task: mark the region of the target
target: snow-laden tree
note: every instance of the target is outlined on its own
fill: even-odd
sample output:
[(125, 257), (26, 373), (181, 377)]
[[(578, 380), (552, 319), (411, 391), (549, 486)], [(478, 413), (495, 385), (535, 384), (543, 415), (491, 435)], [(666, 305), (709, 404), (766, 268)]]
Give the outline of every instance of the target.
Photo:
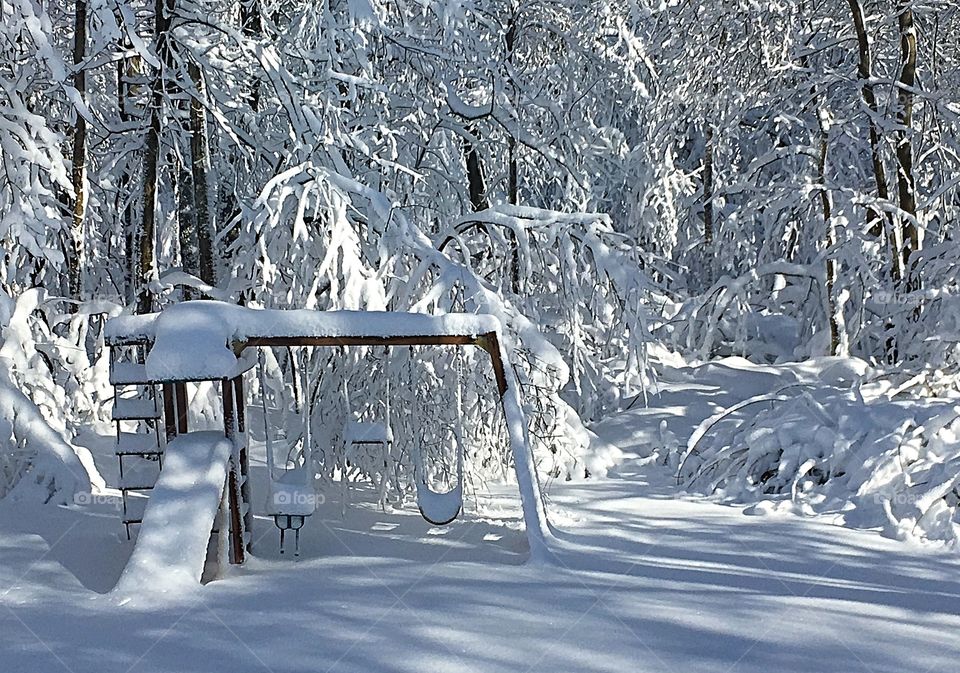
[(0, 288), (17, 291), (35, 285), (49, 283), (55, 287), (63, 280), (57, 275), (64, 270), (64, 246), (68, 225), (62, 203), (71, 188), (63, 152), (63, 137), (56, 127), (57, 118), (52, 115), (46, 99), (68, 84), (67, 69), (52, 40), (53, 27), (46, 12), (38, 5), (28, 0), (18, 0), (0, 5), (0, 159), (2, 166), (0, 173)]
[[(700, 186), (680, 214), (681, 261), (692, 267), (691, 288), (706, 293), (683, 308), (679, 342), (714, 349), (716, 335), (728, 346), (761, 337), (766, 316), (780, 313), (794, 324), (796, 353), (852, 352), (869, 357), (909, 360), (911, 339), (897, 336), (913, 333), (932, 309), (916, 293), (923, 287), (940, 287), (943, 281), (932, 273), (923, 248), (951, 236), (942, 224), (951, 221), (957, 195), (953, 172), (956, 137), (954, 101), (950, 93), (956, 68), (945, 60), (942, 27), (956, 22), (956, 9), (945, 5), (920, 9), (897, 3), (789, 2), (762, 7), (713, 2), (677, 6), (658, 15), (653, 31), (664, 48), (652, 58), (661, 71), (672, 73), (657, 97), (677, 146), (671, 156)], [(732, 283), (742, 288), (736, 300), (716, 301)], [(684, 40), (685, 27), (696, 24), (704, 28)]]

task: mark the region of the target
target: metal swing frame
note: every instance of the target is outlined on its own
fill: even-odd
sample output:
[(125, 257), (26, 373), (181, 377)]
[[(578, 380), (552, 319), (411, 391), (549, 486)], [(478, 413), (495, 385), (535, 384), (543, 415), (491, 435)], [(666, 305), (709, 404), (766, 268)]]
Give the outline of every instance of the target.
[[(238, 368), (225, 377), (165, 377), (146, 381), (151, 384), (162, 386), (163, 419), (168, 438), (187, 432), (186, 405), (186, 383), (208, 381), (219, 384), (225, 437), (234, 444), (235, 450), (229, 468), (225, 492), (226, 530), (214, 530), (214, 534), (226, 536), (230, 563), (243, 564), (250, 549), (253, 512), (250, 494), (248, 448), (246, 439), (244, 374), (255, 365), (255, 359), (242, 357), (247, 347), (338, 346), (478, 346), (489, 354), (501, 407), (508, 389), (508, 375), (502, 355), (498, 331), (493, 330), (480, 333), (435, 333), (419, 335), (387, 336), (380, 334), (331, 335), (297, 334), (247, 336), (227, 344), (239, 360)], [(152, 346), (155, 336), (149, 323), (160, 314), (131, 317), (129, 324), (119, 323), (105, 340), (110, 347), (141, 346), (148, 348)], [(521, 449), (513, 445), (514, 453)], [(291, 521), (291, 530), (297, 522)]]

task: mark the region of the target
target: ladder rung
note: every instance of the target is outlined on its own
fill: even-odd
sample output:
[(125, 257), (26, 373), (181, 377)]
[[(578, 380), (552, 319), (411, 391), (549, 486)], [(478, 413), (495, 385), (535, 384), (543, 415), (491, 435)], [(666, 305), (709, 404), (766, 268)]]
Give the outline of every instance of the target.
[(123, 398), (117, 397), (114, 401), (112, 412), (112, 417), (114, 421), (128, 420), (153, 420), (160, 418), (160, 412), (155, 399), (147, 397), (139, 397)]
[(157, 475), (152, 475), (134, 473), (125, 475), (119, 479), (119, 488), (124, 491), (129, 490), (137, 491), (144, 490), (150, 490), (154, 488), (157, 479)]
[(121, 480), (120, 489), (124, 491), (140, 492), (152, 490), (155, 486), (147, 481), (142, 481), (130, 480), (125, 478)]
[(163, 448), (158, 445), (158, 439), (155, 433), (141, 433), (121, 432), (115, 444), (115, 453), (118, 455), (158, 455), (163, 453)]
[(138, 523), (142, 520), (146, 506), (149, 499), (145, 494), (137, 493), (124, 493), (124, 502), (123, 523), (129, 523), (134, 522)]
[(151, 383), (147, 376), (145, 365), (131, 362), (118, 362), (113, 364), (110, 371), (110, 383), (113, 385), (146, 385)]

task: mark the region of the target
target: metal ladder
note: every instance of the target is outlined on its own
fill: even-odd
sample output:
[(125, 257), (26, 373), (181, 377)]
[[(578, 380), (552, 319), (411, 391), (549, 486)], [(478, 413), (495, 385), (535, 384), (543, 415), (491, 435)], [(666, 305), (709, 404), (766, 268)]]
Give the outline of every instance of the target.
[(122, 493), (122, 519), (128, 539), (131, 539), (131, 525), (141, 523), (148, 498), (148, 492), (153, 489), (162, 466), (164, 450), (160, 430), (161, 407), (157, 393), (157, 386), (148, 379), (143, 361), (145, 357), (142, 346), (115, 346), (111, 348), (110, 373), (109, 380), (115, 391), (112, 416), (116, 429), (115, 453), (119, 462), (119, 487)]

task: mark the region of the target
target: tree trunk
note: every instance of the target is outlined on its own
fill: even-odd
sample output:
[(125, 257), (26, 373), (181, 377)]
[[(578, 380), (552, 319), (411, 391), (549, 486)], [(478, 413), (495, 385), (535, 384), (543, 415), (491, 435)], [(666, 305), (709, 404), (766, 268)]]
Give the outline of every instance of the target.
[[(858, 46), (858, 78), (861, 83), (861, 94), (868, 111), (868, 130), (873, 172), (878, 200), (889, 201), (889, 194), (886, 175), (879, 147), (879, 135), (875, 120), (878, 110), (874, 88), (870, 82), (872, 69), (869, 37), (866, 28), (863, 10), (860, 0), (848, 0), (853, 20)], [(883, 215), (878, 209), (867, 206), (868, 233), (878, 238), (886, 233), (890, 250), (894, 255), (892, 224), (889, 215)], [(892, 259), (892, 275), (895, 279), (899, 277), (899, 266), (896, 259)]]
[(840, 350), (840, 327), (841, 321), (839, 317), (835, 287), (837, 279), (837, 262), (830, 250), (837, 244), (835, 225), (832, 218), (830, 195), (826, 183), (826, 167), (828, 151), (829, 133), (829, 119), (825, 110), (821, 110), (818, 115), (820, 139), (820, 148), (817, 167), (820, 190), (821, 209), (825, 227), (825, 245), (827, 249), (826, 266), (826, 287), (828, 315), (830, 334), (830, 355), (838, 355)]
[[(141, 223), (136, 232), (136, 247), (138, 258), (136, 291), (137, 313), (149, 313), (152, 308), (152, 298), (149, 286), (155, 266), (155, 214), (157, 195), (159, 165), (159, 138), (161, 129), (160, 116), (156, 111), (152, 111), (146, 143), (144, 161), (143, 208)], [(158, 105), (161, 96), (154, 96), (154, 105)]]
[[(241, 211), (239, 200), (236, 193), (237, 178), (249, 169), (244, 158), (235, 150), (231, 150), (225, 160), (234, 176), (234, 187), (230, 192), (223, 188), (218, 194), (215, 219), (225, 228), (215, 255), (211, 251), (211, 259), (215, 257), (228, 269), (233, 248), (240, 234), (240, 228), (236, 221)], [(264, 31), (261, 0), (239, 0), (238, 7), (242, 34), (252, 41), (262, 40)], [(257, 133), (250, 127), (256, 125), (261, 105), (261, 80), (255, 73), (247, 77), (241, 94), (249, 105), (250, 114), (241, 117), (241, 126), (247, 132)], [(279, 9), (273, 18), (279, 23)]]
[(149, 286), (156, 268), (155, 255), (157, 190), (159, 181), (160, 139), (162, 125), (164, 90), (164, 81), (171, 57), (169, 38), (171, 18), (174, 7), (174, 0), (156, 0), (154, 8), (154, 28), (157, 54), (161, 64), (153, 83), (151, 94), (150, 122), (145, 146), (143, 176), (143, 204), (141, 224), (136, 234), (138, 251), (137, 278), (137, 313), (146, 313), (152, 309), (152, 297)]
[[(136, 227), (133, 209), (131, 204), (132, 200), (128, 192), (131, 181), (130, 170), (125, 166), (121, 171), (119, 179), (120, 188), (117, 195), (116, 205), (120, 220), (124, 242), (124, 289), (126, 301), (132, 304), (136, 298), (137, 279), (138, 241), (135, 231)], [(116, 64), (117, 94), (118, 115), (125, 128), (133, 117), (130, 110), (134, 96), (134, 86), (130, 83), (141, 74), (142, 59), (138, 56), (122, 57)], [(123, 49), (129, 53), (134, 50), (128, 38), (122, 42)]]
[[(852, 15), (858, 46), (858, 78), (861, 83), (861, 94), (868, 111), (868, 127), (872, 164), (878, 199), (887, 202), (891, 201), (883, 161), (880, 153), (879, 133), (875, 121), (879, 113), (873, 86), (870, 82), (872, 75), (872, 69), (869, 38), (866, 27), (863, 9), (860, 0), (848, 0)], [(897, 243), (898, 233), (890, 213), (867, 206), (867, 230), (870, 235), (885, 238), (890, 261), (890, 277), (896, 285), (903, 276), (901, 263), (902, 257)], [(886, 324), (888, 335), (885, 345), (888, 361), (892, 362), (897, 359), (897, 344), (893, 335), (895, 330), (891, 319)]]
[[(73, 136), (72, 155), (72, 184), (74, 195), (71, 230), (71, 247), (68, 257), (68, 284), (70, 297), (78, 301), (82, 299), (82, 268), (84, 259), (84, 222), (88, 197), (87, 182), (87, 123), (85, 117), (77, 110)], [(81, 101), (86, 101), (86, 74), (84, 64), (87, 36), (87, 18), (88, 8), (86, 0), (76, 0), (75, 9), (75, 27), (73, 49), (73, 62), (76, 69), (74, 76), (74, 85)]]
[[(518, 205), (519, 199), (517, 144), (516, 138), (512, 135), (508, 138), (508, 202), (512, 205)], [(520, 294), (520, 271), (519, 248), (516, 233), (510, 229), (509, 241), (510, 245), (510, 261), (511, 289), (516, 294)], [(517, 9), (511, 17), (505, 37), (508, 65), (512, 66), (517, 34), (518, 18)], [(515, 109), (517, 105), (517, 93), (508, 68), (507, 77), (508, 88), (512, 89)]]
[(704, 241), (708, 247), (712, 245), (714, 230), (714, 212), (713, 207), (714, 185), (713, 163), (714, 147), (714, 133), (712, 125), (708, 124), (706, 130), (705, 146), (703, 164), (703, 193)]
[[(180, 264), (184, 272), (197, 276), (199, 275), (198, 247), (194, 198), (193, 179), (191, 173), (184, 166), (177, 171), (178, 175), (175, 188), (177, 194), (178, 214), (178, 238), (180, 253)], [(185, 301), (194, 298), (195, 293), (192, 287), (183, 287), (183, 297)]]
[[(263, 31), (260, 0), (240, 0), (240, 17), (243, 36), (253, 39), (259, 38)], [(254, 75), (245, 92), (252, 113), (259, 111), (260, 103), (260, 79)]]
[(904, 279), (909, 289), (919, 289), (918, 271), (913, 268), (913, 257), (920, 247), (913, 163), (912, 128), (914, 89), (916, 82), (917, 54), (917, 39), (912, 8), (907, 0), (901, 0), (899, 5), (900, 13), (898, 22), (900, 34), (902, 68), (898, 86), (898, 97), (899, 101), (898, 120), (900, 127), (898, 133), (896, 154), (898, 163), (897, 183), (900, 208), (906, 216), (903, 220), (902, 266)]
[(216, 266), (213, 249), (214, 228), (210, 216), (209, 196), (210, 164), (206, 111), (204, 106), (205, 90), (205, 83), (199, 68), (196, 64), (190, 64), (190, 75), (194, 85), (196, 96), (191, 98), (190, 108), (192, 194), (200, 279), (212, 286), (216, 285)]
[(463, 141), (463, 150), (467, 171), (469, 195), (472, 207), (475, 212), (482, 211), (489, 207), (486, 195), (485, 179), (481, 160), (472, 142), (464, 136)]

